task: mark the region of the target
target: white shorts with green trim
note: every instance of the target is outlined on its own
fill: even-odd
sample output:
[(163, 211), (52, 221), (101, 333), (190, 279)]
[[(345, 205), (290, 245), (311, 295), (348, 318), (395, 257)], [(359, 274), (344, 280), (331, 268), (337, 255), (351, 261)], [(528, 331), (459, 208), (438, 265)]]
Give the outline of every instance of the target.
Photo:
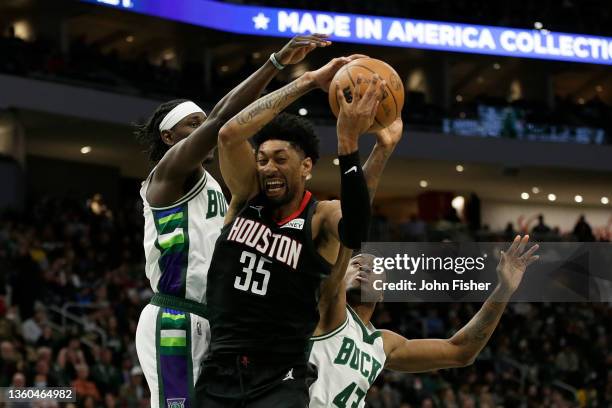
[(210, 328), (208, 320), (195, 314), (149, 304), (143, 309), (138, 324), (136, 334), (136, 349), (140, 363), (151, 393), (151, 408), (196, 407), (194, 387), (201, 371), (201, 365), (208, 352), (210, 341)]

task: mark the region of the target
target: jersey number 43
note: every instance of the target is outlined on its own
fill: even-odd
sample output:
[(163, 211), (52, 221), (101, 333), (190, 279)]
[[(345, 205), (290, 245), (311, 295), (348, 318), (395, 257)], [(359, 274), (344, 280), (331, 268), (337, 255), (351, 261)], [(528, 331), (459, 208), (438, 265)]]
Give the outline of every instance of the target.
[[(270, 271), (265, 269), (266, 263), (271, 263), (273, 262), (263, 257), (258, 257), (257, 255), (247, 251), (243, 251), (240, 258), (240, 262), (245, 265), (242, 269), (244, 275), (240, 274), (235, 278), (234, 287), (240, 290), (254, 293), (261, 296), (266, 295), (270, 275)], [(256, 267), (256, 271), (252, 270)], [(255, 272), (258, 276), (254, 276)]]

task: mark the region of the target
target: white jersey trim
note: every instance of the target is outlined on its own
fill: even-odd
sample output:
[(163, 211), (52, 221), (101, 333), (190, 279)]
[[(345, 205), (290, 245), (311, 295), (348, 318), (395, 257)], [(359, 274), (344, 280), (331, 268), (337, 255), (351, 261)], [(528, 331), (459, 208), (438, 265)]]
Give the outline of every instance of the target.
[(349, 313), (346, 313), (346, 318), (343, 324), (342, 323), (339, 327), (328, 333), (317, 336), (313, 336), (309, 339), (312, 341), (319, 341), (327, 339), (334, 336), (340, 332), (348, 325), (349, 321)]
[(170, 209), (183, 204), (187, 202), (199, 194), (204, 188), (206, 186), (208, 173), (205, 170), (204, 173), (200, 180), (198, 181), (190, 191), (181, 198), (174, 203), (168, 206), (163, 207), (159, 207), (149, 206), (152, 210), (165, 210)]

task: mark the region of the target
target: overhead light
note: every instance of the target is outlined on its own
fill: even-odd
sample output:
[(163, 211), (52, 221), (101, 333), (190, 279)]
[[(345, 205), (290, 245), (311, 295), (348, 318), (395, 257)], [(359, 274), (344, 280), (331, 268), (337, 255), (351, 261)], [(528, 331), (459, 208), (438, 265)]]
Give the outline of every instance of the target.
[(595, 88), (598, 93), (604, 92), (603, 91), (603, 87), (601, 85), (597, 85)]
[(459, 163), (456, 167), (456, 171), (460, 173), (464, 171), (464, 167), (460, 164)]
[(585, 104), (585, 102), (584, 98), (578, 98), (578, 104), (583, 105)]
[(125, 40), (126, 42), (131, 43), (134, 41), (134, 36), (132, 35), (130, 35), (126, 37)]
[(420, 187), (424, 188), (428, 187), (428, 182), (425, 180), (421, 180), (419, 183)]
[(298, 111), (299, 115), (304, 116), (306, 116), (308, 114), (308, 110), (305, 108), (300, 108)]
[(333, 164), (337, 166), (339, 165), (339, 160), (338, 158), (334, 158), (333, 160)]
[(34, 39), (34, 33), (30, 21), (26, 20), (21, 20), (13, 23), (14, 33), (15, 37), (25, 41), (29, 41)]
[(456, 98), (455, 98), (457, 102), (462, 102), (463, 100), (463, 99), (462, 95), (456, 95)]
[(252, 57), (255, 59), (257, 59), (261, 57), (261, 53), (259, 52), (253, 52)]
[(557, 198), (555, 194), (550, 193), (549, 195), (548, 193), (548, 200), (552, 202), (556, 200), (556, 198)]
[(162, 56), (163, 60), (169, 61), (174, 59), (176, 58), (176, 54), (173, 49), (169, 49), (164, 52)]
[(494, 63), (493, 66), (493, 67), (495, 70), (499, 70), (501, 67), (502, 66), (498, 63)]
[(534, 186), (533, 188), (532, 186), (532, 193), (535, 194), (539, 194), (540, 190), (538, 187)]
[(574, 198), (575, 202), (578, 203), (582, 203), (583, 201), (583, 197), (580, 195), (576, 195)]
[(523, 192), (521, 193), (521, 197), (524, 201), (525, 200), (529, 199), (530, 196), (529, 195), (527, 192)]
[(601, 197), (601, 203), (605, 205), (609, 204), (609, 198), (607, 197)]
[(534, 28), (538, 30), (541, 30), (543, 28), (543, 24), (541, 22), (537, 21), (535, 22), (534, 23)]
[(84, 154), (89, 154), (92, 150), (91, 146), (83, 146), (80, 150), (81, 153)]
[(463, 210), (465, 205), (465, 198), (462, 196), (457, 196), (452, 200), (451, 205), (452, 207), (460, 213), (464, 211)]
[(220, 67), (221, 72), (228, 72), (229, 68), (229, 66), (225, 65), (224, 65)]

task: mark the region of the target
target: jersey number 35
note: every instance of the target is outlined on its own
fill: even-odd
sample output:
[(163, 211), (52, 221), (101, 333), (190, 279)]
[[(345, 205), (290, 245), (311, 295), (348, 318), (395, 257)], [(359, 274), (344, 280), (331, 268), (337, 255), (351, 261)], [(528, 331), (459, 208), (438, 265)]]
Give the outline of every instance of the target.
[[(242, 269), (244, 275), (240, 274), (235, 278), (234, 287), (240, 290), (254, 293), (262, 296), (266, 294), (271, 271), (266, 270), (265, 267), (266, 263), (271, 263), (273, 262), (263, 257), (259, 257), (251, 252), (243, 251), (240, 258), (240, 262), (245, 265)], [(263, 276), (260, 280), (256, 275), (254, 278), (254, 273)], [(255, 271), (253, 270), (257, 263), (257, 267)]]

